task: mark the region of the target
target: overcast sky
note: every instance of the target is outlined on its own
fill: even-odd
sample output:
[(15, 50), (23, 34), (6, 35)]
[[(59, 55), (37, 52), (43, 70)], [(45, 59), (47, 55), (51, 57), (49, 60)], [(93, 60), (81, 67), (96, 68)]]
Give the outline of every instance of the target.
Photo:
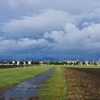
[(15, 59), (22, 58), (34, 58), (51, 57), (65, 59), (83, 59), (81, 58), (88, 59), (100, 59), (100, 1), (98, 0), (49, 0), (51, 1), (45, 0), (0, 0), (0, 58), (12, 58), (10, 59), (17, 58)]

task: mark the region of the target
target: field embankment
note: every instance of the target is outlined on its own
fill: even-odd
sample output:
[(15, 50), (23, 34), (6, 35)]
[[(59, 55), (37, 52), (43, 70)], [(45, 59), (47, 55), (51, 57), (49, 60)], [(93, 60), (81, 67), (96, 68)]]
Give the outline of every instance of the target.
[(66, 100), (67, 94), (67, 90), (66, 92), (67, 89), (65, 80), (62, 69), (60, 66), (56, 66), (56, 71), (55, 72), (50, 79), (46, 82), (44, 86), (39, 93), (39, 100)]

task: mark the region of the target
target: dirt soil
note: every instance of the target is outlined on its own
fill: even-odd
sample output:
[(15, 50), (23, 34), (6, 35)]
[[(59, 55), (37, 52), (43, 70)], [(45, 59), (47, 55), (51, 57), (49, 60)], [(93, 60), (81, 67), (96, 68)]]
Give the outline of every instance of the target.
[(67, 88), (68, 94), (68, 98), (65, 100), (100, 100), (100, 69), (95, 69), (97, 68), (93, 69), (85, 68), (80, 69), (80, 68), (75, 69), (69, 68), (63, 68), (64, 73), (66, 81)]

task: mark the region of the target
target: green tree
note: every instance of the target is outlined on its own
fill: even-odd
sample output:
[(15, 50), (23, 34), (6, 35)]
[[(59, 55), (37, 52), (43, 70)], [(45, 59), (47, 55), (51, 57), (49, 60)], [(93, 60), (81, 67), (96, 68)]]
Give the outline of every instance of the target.
[(19, 64), (22, 65), (24, 64), (23, 61), (20, 61)]
[(60, 63), (58, 61), (54, 61), (53, 63), (54, 65), (58, 65)]
[(15, 61), (15, 64), (17, 64), (17, 61)]
[(97, 65), (97, 63), (95, 62), (93, 62), (93, 65)]
[(85, 62), (83, 60), (82, 65), (85, 65)]
[(8, 61), (9, 64), (12, 64), (12, 61)]
[(25, 61), (25, 64), (28, 64), (28, 61)]
[(34, 60), (30, 63), (34, 65), (40, 64), (39, 63), (39, 62)]

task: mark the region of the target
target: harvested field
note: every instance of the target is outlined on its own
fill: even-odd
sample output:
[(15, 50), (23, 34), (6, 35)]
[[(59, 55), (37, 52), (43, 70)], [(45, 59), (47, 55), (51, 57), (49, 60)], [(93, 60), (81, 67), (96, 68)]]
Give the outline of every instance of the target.
[(67, 85), (66, 83), (67, 87), (68, 95), (67, 100), (100, 100), (100, 69), (94, 69), (96, 68), (91, 69), (87, 68), (78, 68), (74, 69), (70, 68), (63, 68), (64, 73), (66, 81)]

